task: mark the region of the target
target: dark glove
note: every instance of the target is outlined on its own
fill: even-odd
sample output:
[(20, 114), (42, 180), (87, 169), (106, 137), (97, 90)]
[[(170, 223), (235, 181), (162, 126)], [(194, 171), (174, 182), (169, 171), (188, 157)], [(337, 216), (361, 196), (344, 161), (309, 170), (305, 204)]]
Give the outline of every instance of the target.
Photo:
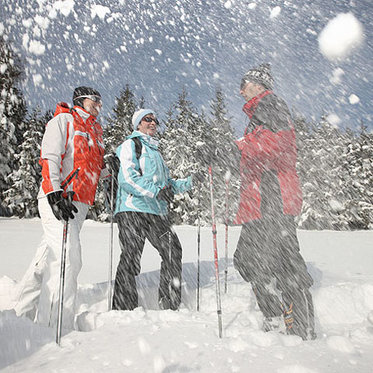
[(171, 185), (167, 185), (169, 186), (166, 186), (162, 189), (161, 189), (157, 195), (157, 199), (166, 201), (168, 203), (172, 202), (174, 195), (174, 193)]
[(74, 192), (68, 192), (66, 198), (62, 196), (62, 191), (58, 191), (48, 194), (47, 197), (48, 201), (56, 218), (59, 220), (63, 220), (68, 221), (68, 219), (74, 219), (74, 215), (73, 212), (77, 213), (78, 209), (74, 206), (73, 202), (73, 198)]

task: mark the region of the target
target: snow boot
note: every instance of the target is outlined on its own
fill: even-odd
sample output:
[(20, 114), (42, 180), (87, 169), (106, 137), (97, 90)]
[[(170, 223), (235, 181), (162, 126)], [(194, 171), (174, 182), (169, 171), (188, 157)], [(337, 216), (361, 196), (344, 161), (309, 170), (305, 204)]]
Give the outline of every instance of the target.
[(306, 290), (300, 289), (294, 289), (286, 294), (283, 294), (284, 308), (284, 319), (286, 330), (288, 335), (298, 335), (304, 340), (313, 340), (317, 338), (317, 336), (314, 330), (314, 312), (312, 298), (311, 294), (307, 288)]

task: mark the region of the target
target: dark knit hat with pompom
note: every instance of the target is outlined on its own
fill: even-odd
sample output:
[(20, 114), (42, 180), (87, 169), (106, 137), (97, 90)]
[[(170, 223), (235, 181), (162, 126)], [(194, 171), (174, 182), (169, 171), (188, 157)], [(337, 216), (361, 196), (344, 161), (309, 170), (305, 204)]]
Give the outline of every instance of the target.
[(261, 85), (265, 88), (269, 90), (272, 90), (274, 85), (274, 80), (271, 74), (271, 67), (269, 63), (265, 63), (263, 64), (262, 64), (257, 67), (250, 69), (243, 77), (241, 83), (241, 89), (243, 89), (245, 85), (249, 82), (252, 82), (257, 83)]

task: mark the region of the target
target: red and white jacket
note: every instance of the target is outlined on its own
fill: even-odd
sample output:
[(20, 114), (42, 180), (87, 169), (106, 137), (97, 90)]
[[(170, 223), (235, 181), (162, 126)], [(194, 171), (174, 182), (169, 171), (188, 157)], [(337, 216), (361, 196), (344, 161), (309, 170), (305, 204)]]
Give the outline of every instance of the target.
[(73, 199), (86, 204), (92, 205), (94, 201), (96, 190), (103, 165), (104, 147), (102, 136), (103, 131), (101, 126), (94, 117), (77, 105), (72, 110), (65, 104), (60, 102), (57, 107), (54, 117), (47, 123), (41, 146), (41, 157), (39, 162), (42, 167), (42, 180), (39, 198), (50, 193), (63, 190), (65, 192), (71, 191), (75, 192)]
[(235, 142), (241, 152), (240, 170), (241, 176), (241, 187), (239, 208), (235, 220), (235, 224), (243, 224), (257, 219), (261, 219), (263, 212), (261, 208), (261, 203), (264, 196), (261, 194), (263, 179), (268, 180), (264, 175), (270, 173), (274, 176), (278, 189), (273, 185), (272, 192), (266, 194), (265, 198), (273, 200), (278, 197), (281, 201), (283, 214), (296, 216), (300, 213), (302, 205), (302, 194), (299, 180), (296, 170), (296, 162), (297, 154), (295, 132), (291, 121), (291, 117), (285, 102), (268, 90), (249, 101), (244, 105), (243, 110), (250, 118), (250, 123), (253, 128), (251, 132), (245, 131), (244, 137)]

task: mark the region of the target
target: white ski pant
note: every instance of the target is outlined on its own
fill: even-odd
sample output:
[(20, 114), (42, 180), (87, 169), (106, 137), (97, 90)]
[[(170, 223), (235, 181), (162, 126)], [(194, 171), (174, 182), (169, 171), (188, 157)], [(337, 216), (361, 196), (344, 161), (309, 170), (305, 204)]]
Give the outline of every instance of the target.
[[(63, 233), (63, 222), (56, 219), (46, 197), (38, 199), (38, 206), (44, 233), (42, 241), (27, 271), (19, 284), (19, 291), (15, 307), (16, 315), (21, 316), (26, 316), (43, 325), (55, 326), (57, 322), (57, 316), (60, 278), (60, 268)], [(69, 219), (67, 241), (63, 312), (62, 328), (69, 329), (74, 329), (75, 301), (77, 290), (77, 278), (82, 266), (80, 241), (79, 234), (88, 211), (89, 205), (78, 202), (73, 203), (78, 209), (74, 219)]]

